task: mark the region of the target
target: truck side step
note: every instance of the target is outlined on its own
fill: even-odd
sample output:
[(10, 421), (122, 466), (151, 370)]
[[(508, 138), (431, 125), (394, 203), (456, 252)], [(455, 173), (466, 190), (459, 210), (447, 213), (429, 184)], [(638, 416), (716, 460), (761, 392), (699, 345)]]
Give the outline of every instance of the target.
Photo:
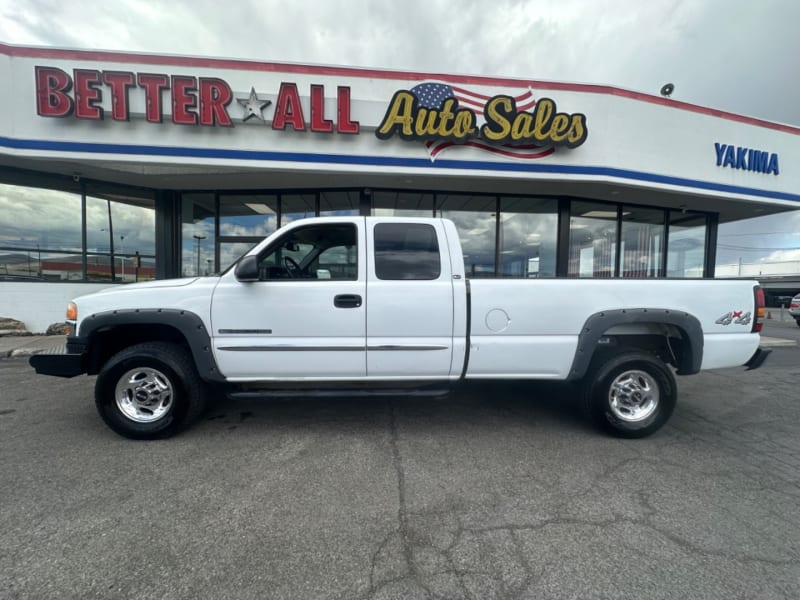
[(251, 389), (244, 391), (232, 391), (225, 394), (230, 399), (243, 400), (281, 398), (343, 398), (366, 397), (427, 397), (436, 398), (448, 396), (452, 389), (448, 387), (426, 387), (424, 388), (377, 388), (373, 389), (361, 388), (350, 389), (346, 388), (328, 389), (321, 388), (289, 389)]

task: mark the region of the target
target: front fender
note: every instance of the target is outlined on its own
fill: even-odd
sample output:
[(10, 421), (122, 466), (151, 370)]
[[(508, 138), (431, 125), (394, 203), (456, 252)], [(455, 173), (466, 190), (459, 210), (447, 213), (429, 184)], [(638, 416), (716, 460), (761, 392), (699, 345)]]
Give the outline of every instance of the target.
[(79, 325), (78, 336), (73, 343), (82, 343), (92, 352), (92, 341), (99, 333), (121, 326), (166, 326), (177, 330), (184, 338), (191, 352), (200, 377), (206, 381), (221, 382), (225, 380), (218, 369), (213, 355), (210, 335), (201, 318), (196, 314), (187, 310), (150, 308), (148, 309), (127, 309), (115, 310), (93, 314), (83, 319)]

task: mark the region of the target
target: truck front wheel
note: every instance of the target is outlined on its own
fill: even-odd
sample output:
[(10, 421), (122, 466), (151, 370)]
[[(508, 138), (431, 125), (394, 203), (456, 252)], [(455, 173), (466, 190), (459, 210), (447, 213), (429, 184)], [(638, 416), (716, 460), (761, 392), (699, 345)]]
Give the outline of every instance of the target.
[(122, 436), (134, 439), (152, 439), (169, 437), (181, 427), (199, 417), (205, 405), (205, 390), (189, 353), (180, 345), (161, 342), (149, 342), (135, 345), (121, 351), (109, 360), (98, 375), (95, 388), (95, 403), (101, 417), (110, 428)]
[(670, 417), (675, 407), (677, 395), (675, 378), (671, 369), (655, 356), (646, 352), (630, 352), (599, 359), (587, 375), (584, 396), (587, 411), (596, 424), (613, 435), (626, 438), (642, 438), (650, 435), (662, 427)]

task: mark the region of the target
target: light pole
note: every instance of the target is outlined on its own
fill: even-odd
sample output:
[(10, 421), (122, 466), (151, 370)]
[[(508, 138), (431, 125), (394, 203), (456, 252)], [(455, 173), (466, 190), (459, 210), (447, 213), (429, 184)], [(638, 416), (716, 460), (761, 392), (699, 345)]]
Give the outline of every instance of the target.
[(192, 235), (197, 241), (197, 247), (196, 251), (197, 255), (196, 260), (196, 274), (199, 278), (200, 274), (200, 246), (201, 240), (206, 239), (206, 236), (197, 234)]
[(114, 282), (116, 278), (115, 273), (115, 255), (114, 246), (113, 225), (112, 227), (111, 222), (110, 203), (109, 205), (109, 229), (101, 228), (100, 231), (109, 233), (110, 266), (111, 281)]
[(124, 235), (120, 235), (120, 249), (121, 271), (121, 277), (124, 284), (125, 277), (124, 260), (125, 262), (124, 253)]
[(116, 279), (115, 268), (115, 262), (114, 239), (112, 216), (110, 202), (107, 198), (108, 224), (110, 252), (110, 268), (111, 280), (113, 283)]

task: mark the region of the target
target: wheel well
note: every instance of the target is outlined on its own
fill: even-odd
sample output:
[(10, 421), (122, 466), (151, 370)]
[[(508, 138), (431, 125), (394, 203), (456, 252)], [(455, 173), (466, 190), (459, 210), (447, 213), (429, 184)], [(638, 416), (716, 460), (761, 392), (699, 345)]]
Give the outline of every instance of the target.
[(629, 308), (601, 311), (592, 315), (586, 320), (579, 336), (575, 355), (568, 379), (574, 381), (584, 377), (591, 362), (595, 362), (598, 354), (607, 354), (614, 345), (651, 352), (668, 364), (676, 365), (678, 375), (698, 373), (702, 363), (704, 336), (700, 321), (689, 313), (667, 309), (639, 308)]
[(88, 374), (97, 374), (108, 360), (117, 353), (126, 348), (138, 343), (156, 341), (177, 343), (184, 346), (191, 352), (189, 345), (184, 335), (175, 327), (162, 324), (121, 324), (113, 326), (104, 327), (92, 333), (89, 346), (90, 350), (87, 368)]
[(613, 351), (617, 353), (627, 350), (640, 350), (648, 352), (656, 356), (666, 364), (669, 364), (676, 368), (679, 374), (693, 372), (692, 365), (692, 354), (693, 350), (687, 332), (679, 326), (662, 323), (633, 323), (614, 326), (604, 332), (597, 342), (595, 352)]

